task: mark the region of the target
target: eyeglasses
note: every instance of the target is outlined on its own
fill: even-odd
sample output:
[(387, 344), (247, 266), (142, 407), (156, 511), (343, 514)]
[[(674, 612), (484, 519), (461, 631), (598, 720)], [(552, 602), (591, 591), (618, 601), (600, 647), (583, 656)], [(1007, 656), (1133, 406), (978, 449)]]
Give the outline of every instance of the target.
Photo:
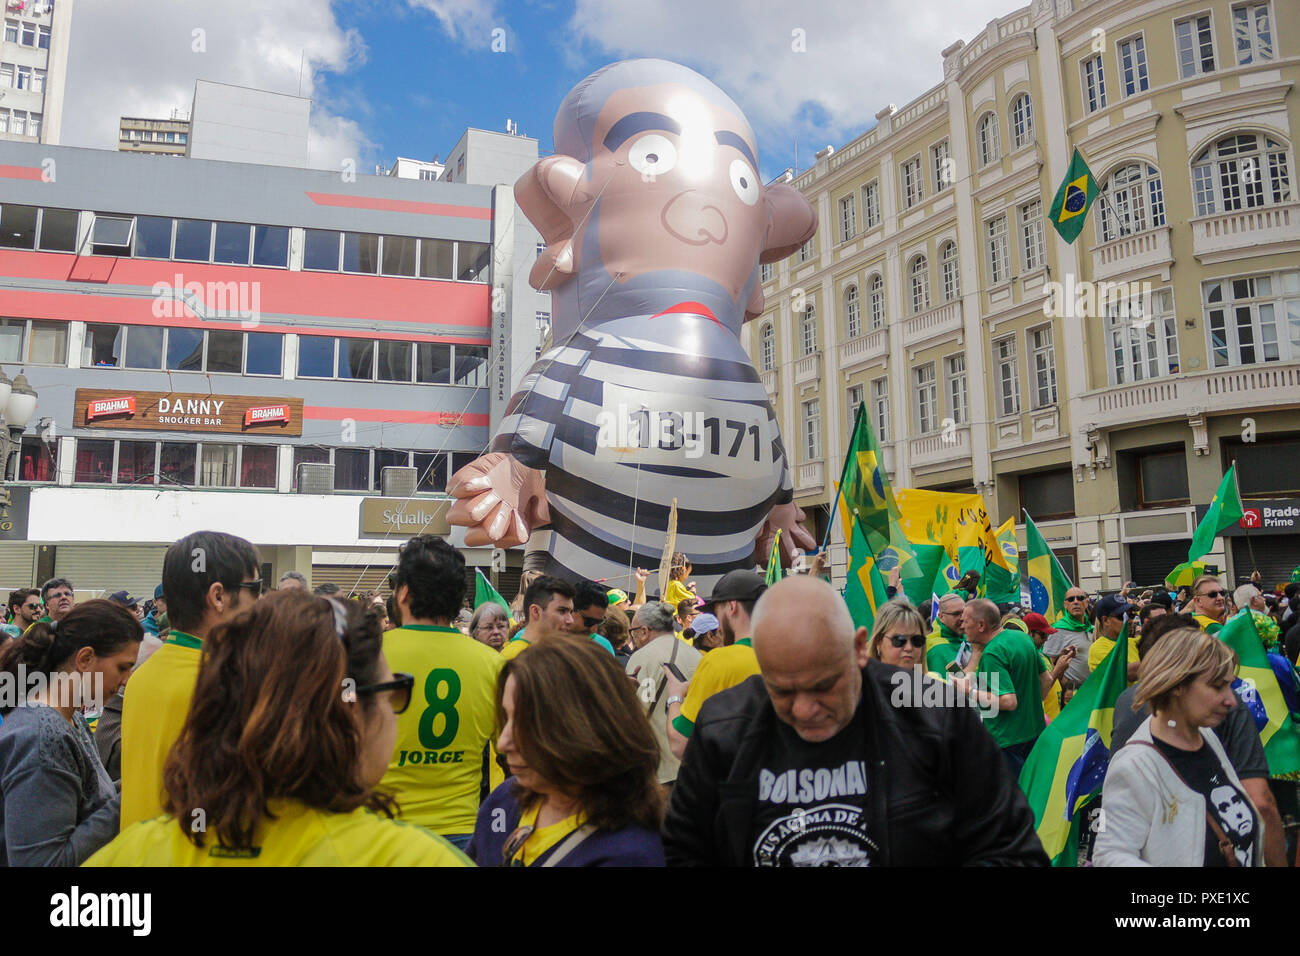
[(25, 604), (22, 606), (24, 610), (33, 611), (40, 610), (43, 605), (37, 603), (35, 604)]
[(894, 648), (900, 649), (910, 642), (911, 646), (918, 649), (924, 647), (926, 643), (926, 639), (924, 636), (915, 634), (910, 635), (900, 634), (890, 634), (889, 638)]
[(252, 581), (242, 581), (238, 584), (238, 588), (243, 589), (247, 589), (252, 592), (254, 597), (262, 596), (263, 588), (263, 582), (260, 577)]
[(640, 632), (645, 631), (649, 631), (649, 626), (637, 626), (629, 629), (629, 634), (634, 635)]
[(1068, 596), (1064, 599), (1067, 603), (1072, 602), (1083, 602), (1087, 600), (1087, 596), (1074, 596), (1072, 597)]
[(522, 866), (523, 862), (513, 860), (536, 829), (534, 825), (524, 825), (516, 828), (504, 843), (502, 852), (504, 864), (514, 866)]
[(66, 592), (51, 592), (48, 596), (50, 600), (55, 600), (64, 598), (71, 599), (75, 596), (72, 591), (68, 591)]
[(1215, 598), (1222, 597), (1226, 597), (1227, 594), (1226, 590), (1212, 590), (1196, 595), (1199, 597)]
[(391, 703), (395, 714), (400, 715), (406, 711), (410, 703), (415, 677), (408, 673), (395, 673), (391, 681), (361, 687), (356, 689), (356, 695), (369, 695), (387, 691), (392, 691)]

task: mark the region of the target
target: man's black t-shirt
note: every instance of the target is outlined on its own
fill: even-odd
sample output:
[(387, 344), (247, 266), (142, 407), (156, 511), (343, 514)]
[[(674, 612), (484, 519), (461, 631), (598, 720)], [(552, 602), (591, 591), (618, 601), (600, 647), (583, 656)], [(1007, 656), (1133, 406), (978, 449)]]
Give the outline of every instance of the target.
[(815, 744), (804, 741), (787, 723), (776, 721), (777, 731), (764, 753), (758, 780), (757, 806), (751, 841), (754, 866), (870, 866), (879, 849), (867, 833), (868, 784), (864, 726), (858, 713), (846, 728), (827, 741)]
[[(1153, 742), (1187, 784), (1205, 798), (1207, 811), (1214, 816), (1226, 836), (1232, 841), (1238, 862), (1245, 868), (1253, 865), (1253, 840), (1257, 824), (1256, 814), (1246, 796), (1229, 780), (1212, 748), (1204, 742), (1198, 750), (1188, 751), (1175, 747), (1153, 736)], [(1227, 867), (1226, 863), (1218, 847), (1218, 839), (1207, 821), (1204, 865), (1208, 867)]]

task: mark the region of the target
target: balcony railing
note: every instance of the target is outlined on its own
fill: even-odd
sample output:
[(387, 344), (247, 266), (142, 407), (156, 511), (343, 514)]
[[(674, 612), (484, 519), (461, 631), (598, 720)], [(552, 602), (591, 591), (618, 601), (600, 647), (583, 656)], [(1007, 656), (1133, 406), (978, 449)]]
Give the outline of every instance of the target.
[(777, 393), (779, 379), (777, 370), (774, 369), (760, 372), (760, 376), (764, 386), (769, 396), (773, 396)]
[(903, 325), (903, 344), (907, 346), (930, 339), (947, 332), (962, 329), (963, 317), (961, 299), (956, 299), (917, 315), (905, 321)]
[(824, 474), (824, 459), (818, 459), (801, 463), (797, 469), (795, 479), (795, 491), (799, 493), (810, 493), (820, 490), (825, 487)]
[(888, 328), (881, 328), (849, 339), (840, 345), (840, 365), (842, 370), (849, 370), (888, 353)]
[(1219, 412), (1276, 406), (1293, 406), (1300, 391), (1300, 363), (1280, 364), (1270, 363), (1155, 379), (1100, 390), (1084, 397), (1084, 420), (1088, 425), (1105, 428), (1137, 422), (1173, 419), (1206, 412)]
[(1098, 246), (1092, 250), (1093, 279), (1098, 280), (1111, 279), (1115, 276), (1161, 265), (1172, 263), (1173, 259), (1170, 243), (1170, 227), (1161, 227), (1113, 240)]
[(948, 463), (961, 464), (970, 459), (971, 455), (970, 432), (969, 426), (961, 426), (951, 430), (945, 430), (910, 440), (910, 454), (912, 467), (926, 467)]
[(1235, 211), (1192, 219), (1189, 223), (1192, 229), (1194, 256), (1203, 263), (1211, 263), (1233, 258), (1238, 251), (1246, 250), (1253, 256), (1300, 249), (1300, 202)]
[(794, 368), (794, 382), (796, 386), (815, 381), (821, 376), (821, 352), (815, 352), (796, 361)]

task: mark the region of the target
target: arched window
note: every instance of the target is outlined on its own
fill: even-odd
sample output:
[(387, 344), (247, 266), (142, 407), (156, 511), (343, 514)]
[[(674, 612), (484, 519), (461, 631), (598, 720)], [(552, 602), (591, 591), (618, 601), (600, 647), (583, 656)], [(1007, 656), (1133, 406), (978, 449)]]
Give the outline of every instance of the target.
[(1165, 223), (1162, 187), (1158, 170), (1148, 163), (1132, 163), (1119, 168), (1109, 178), (1101, 194), (1099, 223), (1100, 241), (1106, 242), (1161, 226)]
[(885, 324), (885, 310), (883, 280), (880, 274), (875, 274), (870, 281), (870, 299), (871, 327), (873, 331), (883, 328)]
[(1237, 134), (1220, 139), (1196, 158), (1192, 166), (1192, 180), (1197, 216), (1267, 205), (1291, 202), (1294, 193), (1290, 184), (1287, 149), (1285, 144), (1266, 136), (1255, 134)]
[(913, 260), (909, 269), (912, 311), (914, 315), (928, 310), (930, 306), (928, 263), (925, 256), (920, 255)]
[(959, 283), (957, 248), (955, 242), (949, 241), (941, 249), (941, 266), (944, 301), (951, 301), (959, 297), (960, 292)]
[(981, 167), (989, 165), (1000, 158), (1000, 147), (997, 114), (989, 111), (979, 121), (977, 129), (977, 153)]
[(807, 356), (813, 354), (818, 350), (818, 341), (815, 308), (813, 302), (807, 302), (803, 314), (801, 327), (802, 355)]
[(852, 338), (857, 337), (861, 332), (861, 322), (858, 290), (856, 284), (850, 284), (844, 292), (844, 309), (847, 337)]
[(763, 371), (772, 371), (775, 367), (775, 340), (774, 329), (772, 323), (766, 323), (763, 328), (761, 335), (761, 363)]
[(1034, 128), (1031, 98), (1028, 93), (1022, 93), (1012, 102), (1011, 119), (1013, 135), (1013, 149), (1019, 149), (1034, 142)]

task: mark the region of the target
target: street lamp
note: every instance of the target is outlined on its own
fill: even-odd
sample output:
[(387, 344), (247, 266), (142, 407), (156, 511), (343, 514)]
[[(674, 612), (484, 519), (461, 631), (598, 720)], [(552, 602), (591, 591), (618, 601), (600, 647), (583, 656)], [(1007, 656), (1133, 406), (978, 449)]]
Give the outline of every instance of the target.
[(0, 449), (3, 453), (3, 470), (0, 474), (0, 482), (17, 479), (22, 436), (34, 414), (37, 402), (37, 394), (21, 371), (12, 381), (0, 369)]

